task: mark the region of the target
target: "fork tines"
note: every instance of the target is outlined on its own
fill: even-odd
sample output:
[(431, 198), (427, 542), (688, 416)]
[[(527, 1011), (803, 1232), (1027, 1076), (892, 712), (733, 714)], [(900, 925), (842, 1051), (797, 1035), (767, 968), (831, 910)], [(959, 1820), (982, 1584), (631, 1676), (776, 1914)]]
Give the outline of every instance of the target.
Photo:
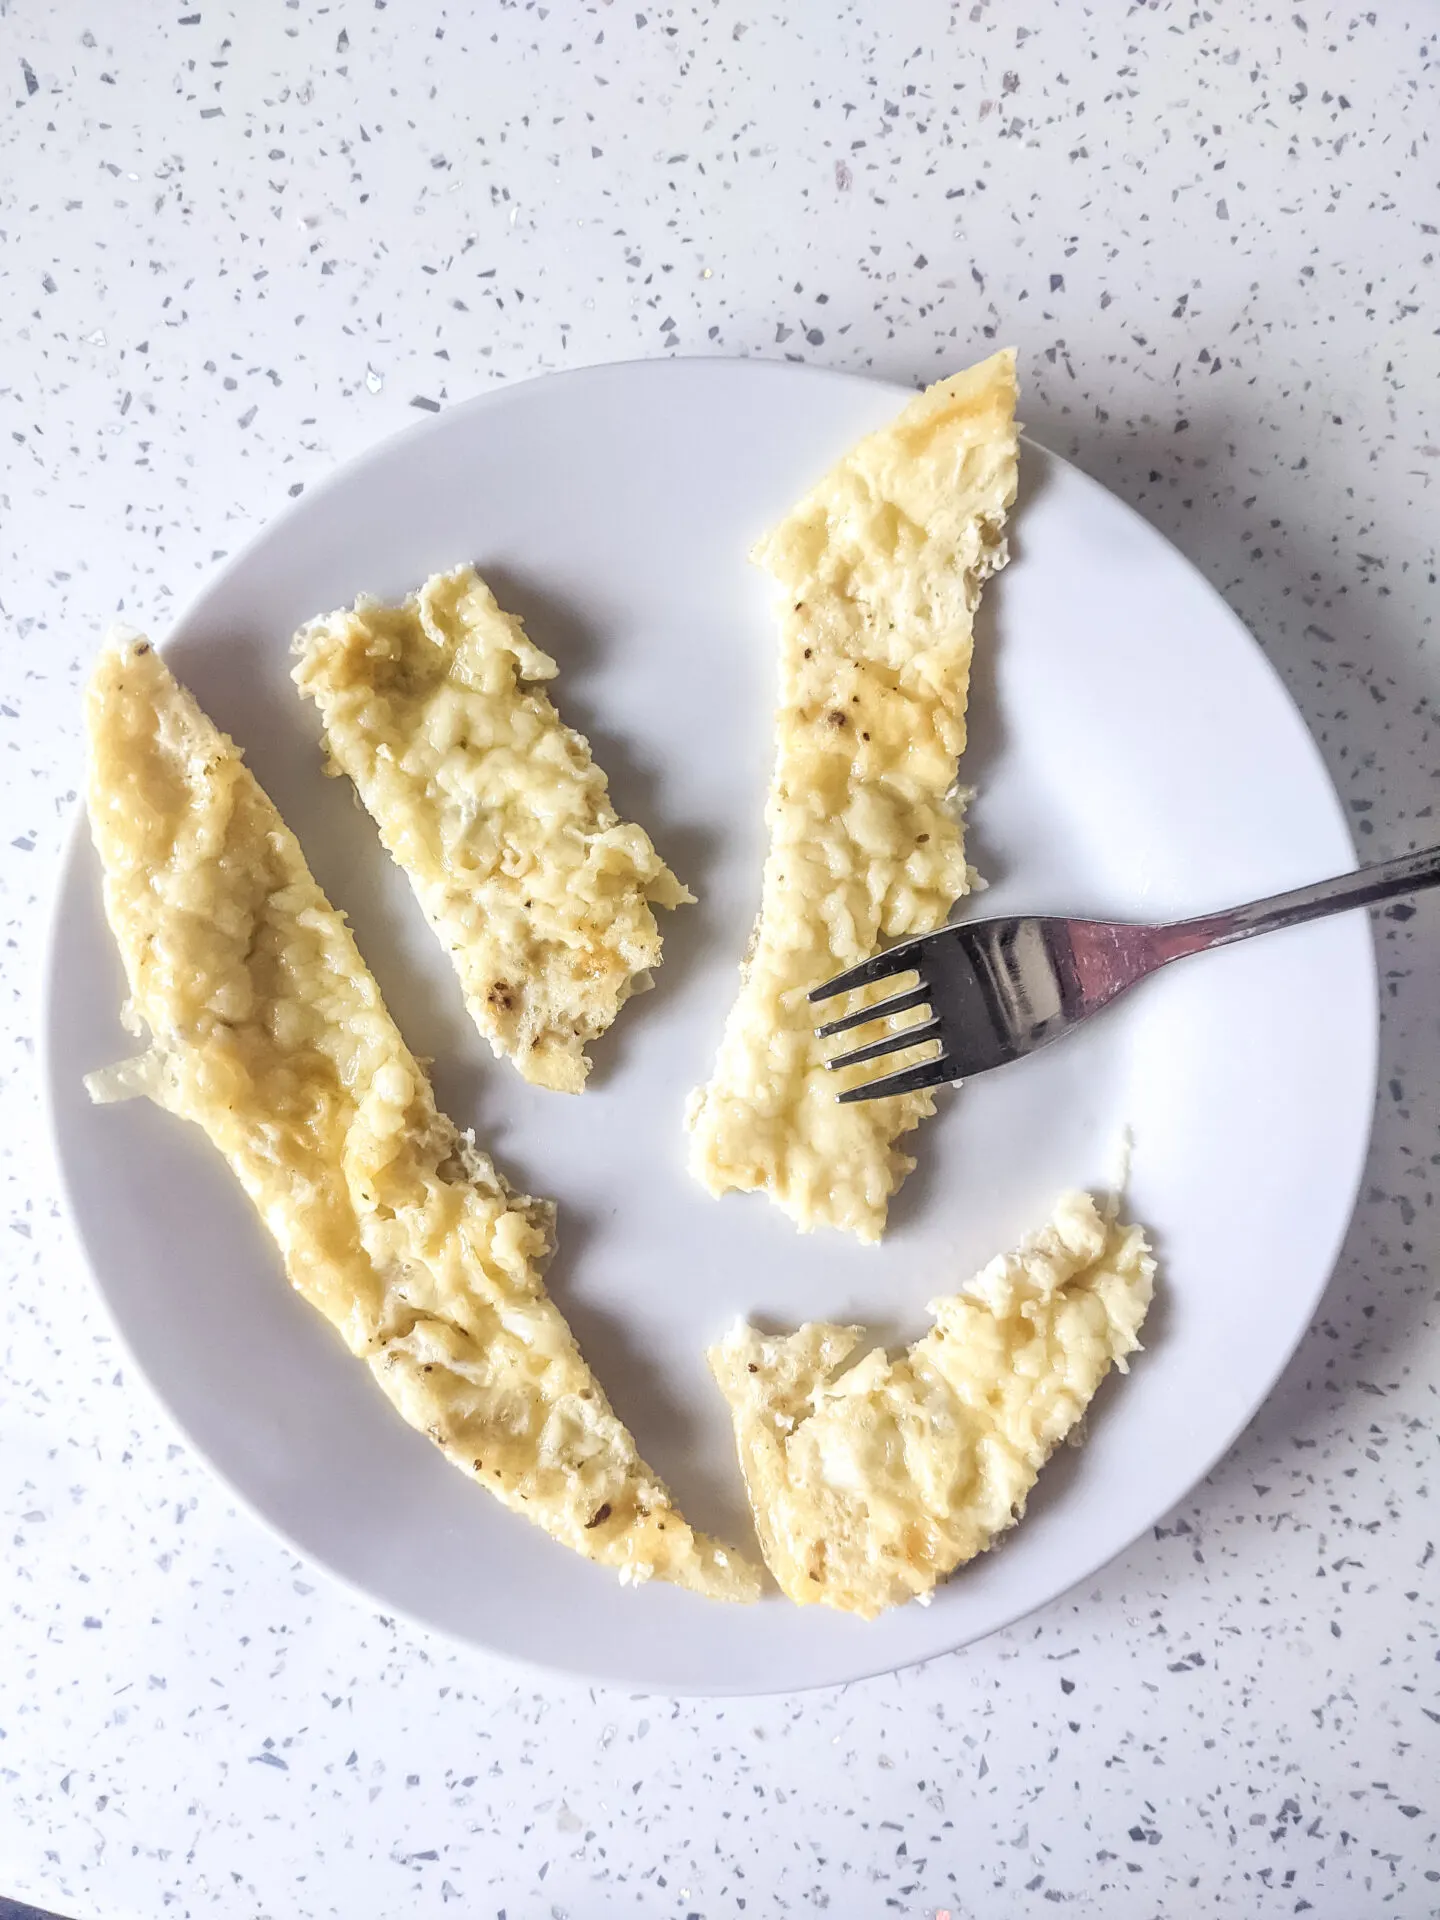
[[(845, 1104), (925, 1090), (949, 1081), (954, 1075), (946, 1060), (940, 1018), (934, 1017), (891, 1031), (876, 1040), (825, 1060), (831, 1071), (864, 1064), (933, 1040), (942, 1041), (940, 1053), (907, 1068), (840, 1092), (838, 1101)], [(814, 1004), (864, 986), (919, 971), (906, 953), (909, 942), (857, 964), (809, 993), (808, 998)], [(815, 1028), (816, 1038), (827, 1039), (857, 1027), (929, 1005), (930, 990), (922, 978), (916, 986), (884, 1000), (857, 1009)]]
[[(923, 984), (884, 1001), (864, 1007), (828, 1022), (814, 1030), (817, 1038), (827, 1039), (860, 1025), (926, 1004), (929, 999), (929, 989)], [(831, 1065), (843, 1064), (842, 1058), (830, 1061)], [(813, 1002), (817, 996), (813, 991), (808, 997)]]
[(918, 971), (917, 963), (907, 955), (926, 936), (919, 936), (876, 954), (850, 967), (808, 992), (807, 998), (812, 1003), (817, 1003), (862, 986), (879, 982), (910, 971)]

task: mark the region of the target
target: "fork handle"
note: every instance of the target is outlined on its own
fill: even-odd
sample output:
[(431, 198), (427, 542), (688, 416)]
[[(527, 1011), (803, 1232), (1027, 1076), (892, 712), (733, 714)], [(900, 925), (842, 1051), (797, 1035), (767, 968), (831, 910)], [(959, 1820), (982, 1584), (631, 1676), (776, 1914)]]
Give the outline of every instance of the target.
[(1176, 923), (1163, 931), (1180, 938), (1167, 959), (1222, 946), (1255, 935), (1288, 927), (1345, 910), (1371, 905), (1440, 884), (1440, 847), (1432, 847), (1358, 869), (1353, 872), (1218, 913)]

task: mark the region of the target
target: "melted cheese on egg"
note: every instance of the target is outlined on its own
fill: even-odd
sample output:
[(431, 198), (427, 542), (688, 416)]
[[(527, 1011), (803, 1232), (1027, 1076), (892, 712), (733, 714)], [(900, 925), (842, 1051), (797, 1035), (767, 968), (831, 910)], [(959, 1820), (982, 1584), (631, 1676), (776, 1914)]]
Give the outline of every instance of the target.
[[(1004, 518), (1016, 492), (1015, 355), (1006, 351), (916, 397), (892, 424), (855, 447), (756, 551), (776, 585), (781, 613), (781, 681), (776, 761), (767, 807), (770, 841), (759, 917), (710, 1082), (691, 1099), (691, 1169), (712, 1192), (763, 1189), (803, 1229), (827, 1224), (878, 1240), (893, 1193), (915, 1162), (895, 1142), (935, 1110), (929, 1091), (840, 1107), (834, 1096), (861, 1072), (828, 1073), (806, 992), (889, 942), (935, 929), (970, 885), (953, 785), (964, 740), (973, 622), (983, 582), (1005, 562)], [(868, 1073), (899, 1070), (920, 1057), (907, 1048)], [(861, 1028), (857, 1045), (880, 1030)]]
[(1112, 1364), (1124, 1372), (1151, 1299), (1155, 1266), (1142, 1231), (1101, 1214), (1089, 1195), (1065, 1195), (1047, 1227), (986, 1268), (959, 1293), (932, 1303), (933, 1328), (894, 1360), (877, 1348), (841, 1372), (865, 1337), (860, 1327), (812, 1323), (787, 1336), (767, 1337), (742, 1324), (708, 1358), (732, 1412), (739, 1455), (765, 1559), (783, 1591), (798, 1604), (823, 1604), (871, 1619), (887, 1607), (928, 1596), (939, 1580), (988, 1547), (1023, 1515), (1027, 1496), (1050, 1453), (1075, 1428)]
[(511, 1191), (489, 1160), (437, 1110), (427, 1077), (399, 1035), (345, 922), (316, 885), (299, 846), (229, 740), (213, 726), (144, 641), (107, 649), (88, 689), (88, 810), (103, 868), (105, 908), (130, 980), (129, 1027), (151, 1033), (151, 1053), (91, 1085), (99, 1099), (140, 1091), (202, 1128), (227, 1159), (274, 1238), (293, 1286), (329, 1320), (402, 1415), (480, 1485), (570, 1548), (633, 1582), (660, 1577), (720, 1599), (755, 1599), (759, 1571), (687, 1524), (610, 1405), (540, 1277), (551, 1247), (552, 1209)]
[(432, 578), (399, 607), (369, 599), (309, 624), (296, 637), (295, 683), (320, 709), (330, 770), (348, 775), (459, 973), (469, 1012), (496, 1054), (510, 1057), (527, 1081), (564, 1092), (582, 1089), (591, 1064), (584, 1046), (609, 1028), (622, 1004), (661, 960), (661, 937), (651, 906), (675, 907), (694, 898), (663, 863), (642, 827), (619, 819), (586, 740), (562, 722), (543, 687), (559, 670), (470, 568)]

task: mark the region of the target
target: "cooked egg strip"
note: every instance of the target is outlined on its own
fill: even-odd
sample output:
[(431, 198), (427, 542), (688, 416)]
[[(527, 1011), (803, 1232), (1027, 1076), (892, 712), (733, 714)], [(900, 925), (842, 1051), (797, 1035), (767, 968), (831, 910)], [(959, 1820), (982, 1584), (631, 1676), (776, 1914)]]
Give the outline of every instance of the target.
[(308, 624), (296, 637), (295, 683), (319, 707), (330, 771), (347, 774), (453, 962), (472, 1018), (497, 1055), (510, 1057), (526, 1080), (556, 1090), (580, 1091), (592, 1064), (585, 1051), (660, 961), (662, 943), (652, 906), (675, 907), (694, 898), (661, 860), (644, 829), (618, 817), (586, 739), (563, 723), (543, 687), (557, 675), (556, 663), (528, 639), (518, 618), (501, 610), (487, 585), (468, 567), (434, 577), (398, 607), (368, 599)]
[(1124, 1372), (1152, 1296), (1155, 1266), (1142, 1230), (1101, 1213), (1089, 1195), (1064, 1195), (1049, 1225), (985, 1269), (958, 1294), (932, 1302), (933, 1328), (892, 1361), (879, 1347), (847, 1366), (866, 1336), (860, 1327), (812, 1323), (787, 1336), (768, 1337), (743, 1324), (709, 1354), (711, 1368), (732, 1412), (739, 1456), (766, 1562), (785, 1593), (799, 1604), (822, 1604), (872, 1619), (885, 1608), (928, 1595), (938, 1581), (988, 1547), (1022, 1516), (1030, 1489), (1056, 1446), (1072, 1433), (1112, 1364)]
[[(828, 1073), (806, 992), (891, 941), (939, 927), (970, 884), (953, 784), (964, 740), (973, 622), (983, 582), (1007, 560), (1003, 523), (1016, 489), (1015, 355), (1007, 351), (918, 395), (890, 426), (859, 443), (755, 552), (775, 582), (781, 614), (781, 663), (776, 762), (766, 812), (770, 835), (759, 917), (711, 1078), (689, 1108), (692, 1171), (713, 1192), (762, 1189), (803, 1229), (829, 1224), (874, 1242), (883, 1231), (889, 1199), (915, 1162), (895, 1142), (935, 1110), (931, 1093), (839, 1106), (835, 1094), (858, 1076)], [(888, 1071), (922, 1058), (907, 1050), (884, 1064)]]
[(660, 1577), (716, 1598), (753, 1600), (760, 1576), (744, 1559), (690, 1528), (616, 1416), (540, 1277), (552, 1244), (550, 1206), (511, 1192), (490, 1161), (437, 1110), (427, 1077), (404, 1044), (345, 922), (316, 885), (299, 846), (229, 740), (214, 727), (145, 641), (128, 641), (103, 653), (88, 690), (88, 810), (103, 869), (105, 907), (129, 977), (128, 1027), (151, 1035), (150, 1053), (117, 1076), (97, 1076), (97, 1097), (140, 1091), (203, 1129), (229, 1162), (279, 1246), (291, 1284), (330, 1321), (404, 1417), (479, 1484), (572, 1549), (632, 1582)]

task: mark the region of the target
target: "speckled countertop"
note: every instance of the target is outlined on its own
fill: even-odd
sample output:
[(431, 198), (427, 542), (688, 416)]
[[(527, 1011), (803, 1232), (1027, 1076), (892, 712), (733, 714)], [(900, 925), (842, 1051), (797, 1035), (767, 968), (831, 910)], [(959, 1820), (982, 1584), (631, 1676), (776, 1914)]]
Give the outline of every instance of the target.
[(1374, 1153), (1349, 1248), (1315, 1326), (1257, 1424), (1195, 1496), (1088, 1588), (971, 1651), (846, 1691), (759, 1702), (677, 1703), (533, 1682), (368, 1613), (234, 1511), (121, 1363), (55, 1207), (31, 1067), (48, 892), (78, 779), (77, 683), (101, 627), (118, 612), (161, 631), (220, 557), (332, 465), (427, 409), (546, 368), (666, 352), (786, 356), (919, 381), (1016, 340), (1032, 433), (1076, 458), (1175, 538), (1256, 629), (1320, 738), (1368, 854), (1435, 837), (1434, 484), (1440, 468), (1433, 53), (1426, 9), (1136, 5), (861, 3), (836, 9), (293, 0), (167, 10), (0, 3), (0, 634), (4, 1245), (0, 1482), (7, 1540), (0, 1656), (0, 1891), (75, 1917), (568, 1914), (1014, 1915), (1064, 1906), (1123, 1919), (1310, 1912), (1329, 1920), (1440, 1913), (1440, 1721), (1435, 1168), (1440, 1079), (1435, 900), (1381, 920), (1386, 1060)]

